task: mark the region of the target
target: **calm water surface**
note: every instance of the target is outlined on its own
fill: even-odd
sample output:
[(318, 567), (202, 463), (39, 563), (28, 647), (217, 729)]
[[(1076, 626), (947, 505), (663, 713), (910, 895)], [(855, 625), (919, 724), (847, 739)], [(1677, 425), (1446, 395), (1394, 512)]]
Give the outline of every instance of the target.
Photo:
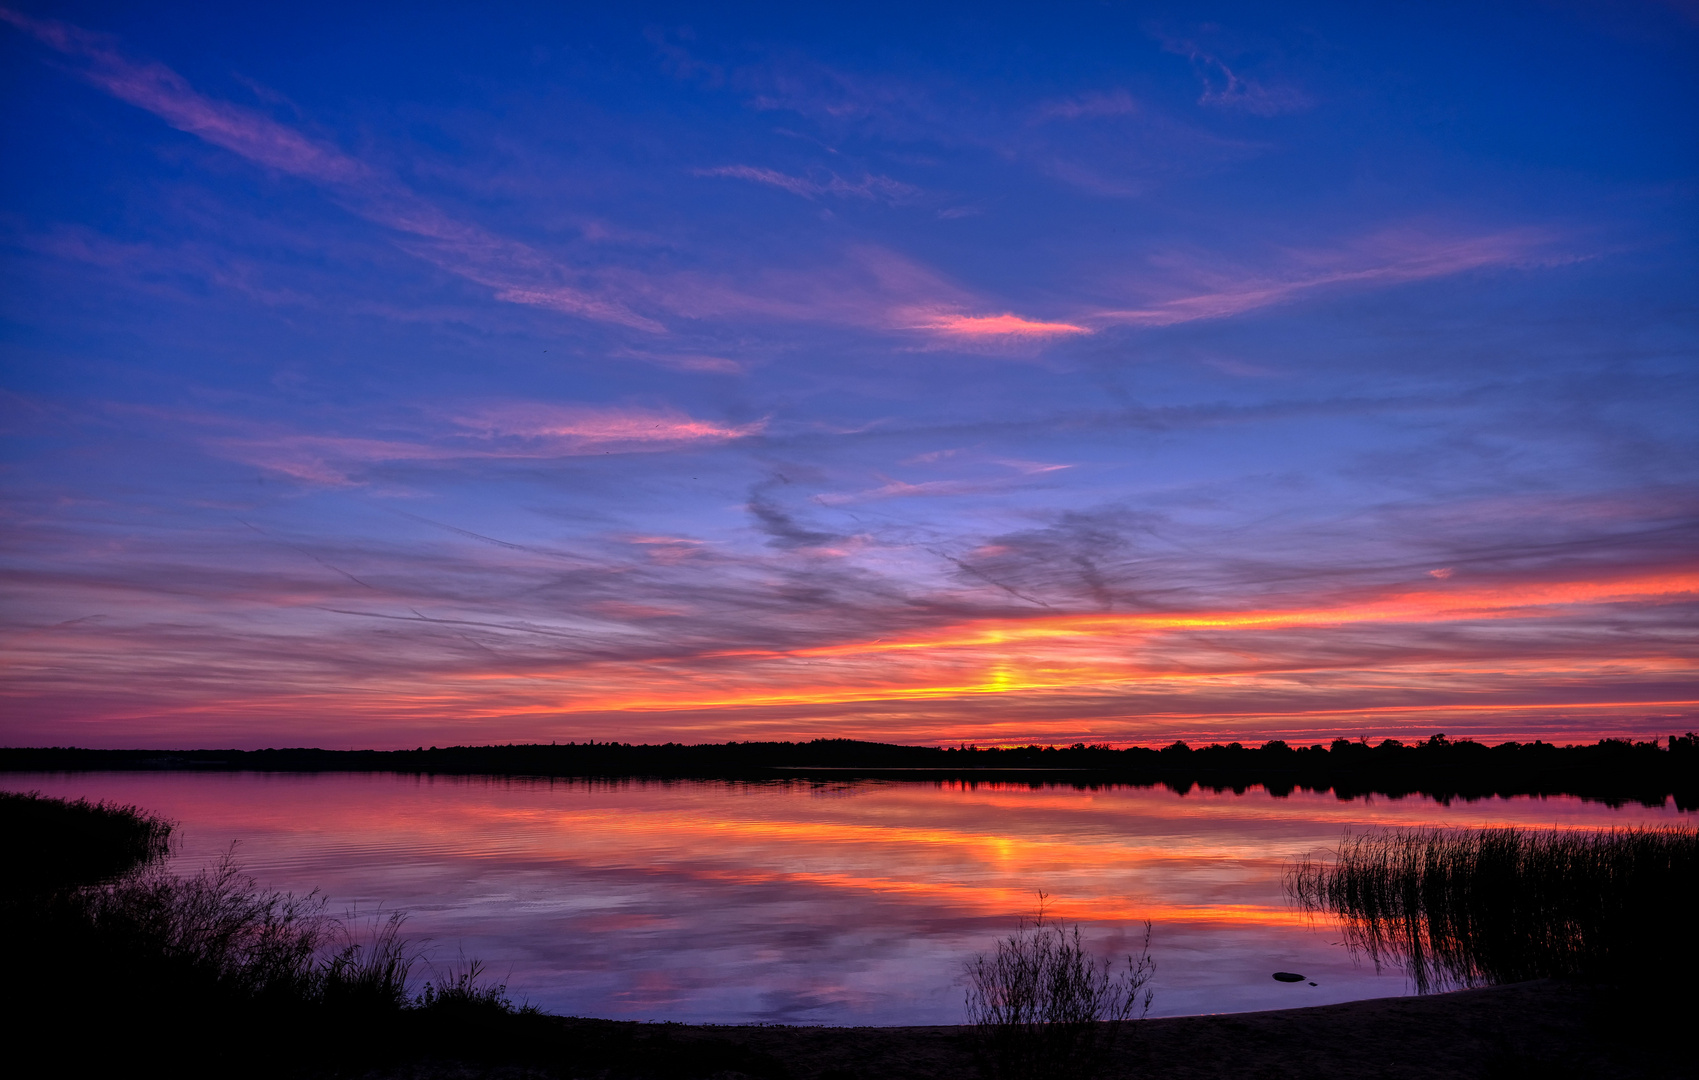
[[(1154, 921), (1155, 1015), (1275, 1008), (1407, 993), (1404, 976), (1353, 962), (1330, 925), (1309, 923), (1286, 903), (1281, 873), (1291, 857), (1334, 844), (1345, 830), (1382, 825), (1627, 826), (1693, 821), (1694, 815), (1635, 806), (1618, 810), (1572, 798), (1488, 800), (1446, 807), (1426, 798), (1338, 800), (1330, 795), (1190, 792), (875, 782), (838, 785), (547, 781), (366, 775), (99, 773), (0, 776), (0, 788), (139, 804), (180, 822), (176, 869), (193, 871), (236, 844), (240, 860), (261, 882), (285, 890), (323, 889), (337, 910), (406, 909), (411, 932), (440, 964), (477, 956), (521, 998), (558, 1013), (655, 1020), (848, 1024), (936, 1024), (961, 1022), (963, 961), (1007, 933), (1045, 890), (1057, 915), (1081, 921), (1099, 950), (1135, 949), (1146, 918)], [(1275, 983), (1275, 970), (1301, 971), (1319, 985)]]

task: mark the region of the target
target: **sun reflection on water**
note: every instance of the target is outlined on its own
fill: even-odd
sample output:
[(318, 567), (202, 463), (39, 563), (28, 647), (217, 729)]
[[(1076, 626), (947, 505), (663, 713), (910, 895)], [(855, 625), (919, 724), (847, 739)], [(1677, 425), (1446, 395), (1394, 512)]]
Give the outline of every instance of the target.
[[(1381, 825), (1631, 825), (1692, 819), (1672, 809), (1613, 809), (1571, 798), (1487, 800), (1444, 807), (1426, 798), (1340, 800), (1330, 795), (1190, 792), (950, 783), (761, 784), (564, 781), (339, 774), (305, 775), (131, 773), (5, 777), (4, 787), (138, 803), (182, 822), (179, 865), (197, 867), (238, 841), (241, 860), (262, 880), (285, 889), (323, 888), (335, 904), (407, 909), (411, 930), (449, 960), (461, 949), (481, 958), (519, 994), (551, 1011), (587, 1015), (716, 1022), (959, 1023), (962, 962), (1011, 928), (1043, 889), (1056, 916), (1082, 922), (1096, 948), (1131, 951), (1147, 917), (1155, 922), (1156, 1014), (1275, 1008), (1408, 992), (1401, 976), (1358, 965), (1330, 932), (1294, 910), (1281, 878), (1292, 858), (1335, 843), (1345, 830)], [(1304, 971), (1318, 986), (1276, 984), (1274, 970)]]

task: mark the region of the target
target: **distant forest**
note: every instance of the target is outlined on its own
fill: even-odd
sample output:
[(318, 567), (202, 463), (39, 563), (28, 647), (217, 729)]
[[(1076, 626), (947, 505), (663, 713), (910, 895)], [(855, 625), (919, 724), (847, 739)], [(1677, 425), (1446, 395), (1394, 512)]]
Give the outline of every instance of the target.
[(1643, 742), (1606, 739), (1590, 745), (1559, 746), (1539, 741), (1490, 745), (1436, 735), (1422, 742), (1333, 740), (1331, 745), (1291, 746), (1278, 739), (1253, 748), (1236, 743), (1191, 747), (1180, 741), (1161, 749), (1096, 746), (918, 747), (838, 739), (791, 742), (637, 745), (609, 742), (343, 751), (301, 748), (254, 750), (107, 750), (64, 748), (0, 748), (0, 772), (176, 769), (283, 772), (343, 771), (621, 779), (716, 779), (742, 781), (882, 779), (1062, 785), (1089, 788), (1117, 785), (1164, 786), (1183, 794), (1195, 787), (1241, 793), (1258, 785), (1277, 797), (1301, 790), (1335, 793), (1341, 800), (1363, 795), (1429, 795), (1441, 801), (1515, 795), (1573, 795), (1618, 806), (1632, 802), (1661, 807), (1672, 795), (1681, 810), (1699, 810), (1699, 735), (1688, 734)]

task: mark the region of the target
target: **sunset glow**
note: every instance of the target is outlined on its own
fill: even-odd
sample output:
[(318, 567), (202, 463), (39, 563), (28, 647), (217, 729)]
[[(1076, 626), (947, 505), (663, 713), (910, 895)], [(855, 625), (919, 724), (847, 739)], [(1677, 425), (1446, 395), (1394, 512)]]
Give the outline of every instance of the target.
[[(1650, 739), (1699, 727), (1699, 407), (1691, 102), (1699, 26), (1679, 4), (1511, 12), (1464, 33), (1432, 12), (1231, 7), (1209, 15), (1162, 7), (839, 14), (758, 8), (388, 11), (21, 4), (0, 7), (0, 55), (9, 83), (0, 246), (5, 509), (0, 512), (0, 743), (18, 745), (384, 748), (539, 741), (708, 742), (836, 737), (928, 744), (1112, 744), (1353, 738)], [(831, 889), (911, 888), (836, 869), (794, 880)]]

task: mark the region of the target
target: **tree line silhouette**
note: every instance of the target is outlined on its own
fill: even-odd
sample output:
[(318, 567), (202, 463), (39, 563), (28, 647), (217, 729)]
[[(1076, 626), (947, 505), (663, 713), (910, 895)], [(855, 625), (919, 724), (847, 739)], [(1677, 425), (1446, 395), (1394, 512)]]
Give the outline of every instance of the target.
[(843, 739), (819, 739), (807, 742), (732, 742), (715, 744), (588, 742), (416, 748), (412, 750), (332, 750), (301, 748), (247, 750), (107, 750), (54, 747), (0, 749), (0, 771), (54, 771), (188, 769), (283, 772), (376, 771), (425, 774), (654, 779), (715, 779), (749, 781), (872, 778), (1073, 785), (1163, 785), (1183, 794), (1195, 788), (1242, 792), (1258, 786), (1279, 797), (1297, 790), (1335, 793), (1338, 797), (1427, 795), (1442, 801), (1516, 795), (1571, 795), (1615, 805), (1664, 805), (1672, 796), (1680, 810), (1699, 810), (1699, 735), (1687, 734), (1645, 741), (1602, 739), (1595, 743), (1560, 746), (1541, 741), (1487, 744), (1437, 734), (1421, 742), (1336, 738), (1328, 745), (1291, 746), (1280, 739), (1249, 747), (1236, 742), (1195, 747), (1177, 741), (1160, 749), (1095, 745), (987, 747), (910, 746)]

